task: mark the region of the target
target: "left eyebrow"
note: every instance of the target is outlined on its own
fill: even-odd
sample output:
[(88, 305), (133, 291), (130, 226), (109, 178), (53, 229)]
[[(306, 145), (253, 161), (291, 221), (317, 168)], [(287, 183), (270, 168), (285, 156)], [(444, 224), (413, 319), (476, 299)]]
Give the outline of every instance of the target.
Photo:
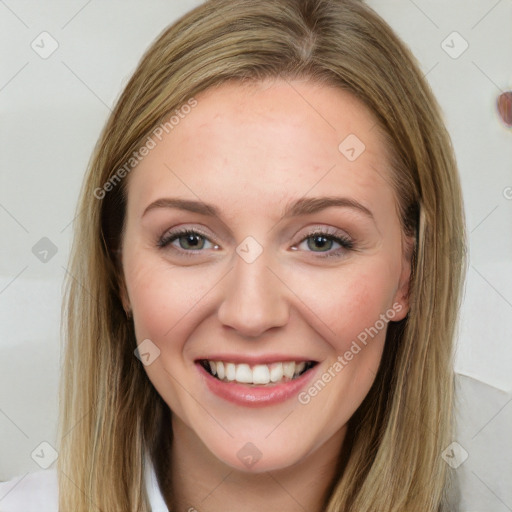
[(345, 207), (354, 209), (364, 214), (374, 220), (373, 212), (359, 202), (351, 198), (343, 197), (323, 196), (325, 197), (309, 198), (302, 198), (292, 202), (286, 208), (283, 215), (283, 218), (287, 218), (295, 216), (306, 215), (314, 213), (332, 207)]

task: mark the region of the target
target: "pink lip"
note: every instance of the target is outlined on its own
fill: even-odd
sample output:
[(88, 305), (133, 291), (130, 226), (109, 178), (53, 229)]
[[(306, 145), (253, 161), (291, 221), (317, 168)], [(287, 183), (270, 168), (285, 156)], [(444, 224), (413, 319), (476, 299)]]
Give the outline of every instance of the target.
[[(242, 405), (248, 407), (260, 407), (277, 404), (285, 401), (298, 393), (302, 388), (306, 386), (316, 372), (317, 365), (309, 370), (299, 377), (291, 381), (279, 384), (274, 384), (270, 386), (259, 386), (247, 385), (234, 382), (227, 382), (221, 381), (213, 376), (204, 369), (200, 363), (195, 364), (205, 382), (211, 392), (220, 397), (237, 405)], [(247, 362), (247, 358), (243, 359)]]

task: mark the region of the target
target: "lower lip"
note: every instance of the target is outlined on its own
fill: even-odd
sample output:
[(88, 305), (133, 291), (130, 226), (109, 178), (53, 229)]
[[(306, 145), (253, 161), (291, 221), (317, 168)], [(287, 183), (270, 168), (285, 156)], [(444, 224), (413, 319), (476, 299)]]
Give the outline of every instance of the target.
[(284, 383), (267, 386), (260, 386), (246, 385), (235, 382), (225, 382), (218, 379), (206, 371), (200, 363), (196, 364), (210, 391), (220, 397), (235, 404), (250, 407), (261, 407), (280, 403), (285, 401), (298, 394), (301, 389), (306, 386), (316, 372), (317, 365), (304, 373), (300, 377)]

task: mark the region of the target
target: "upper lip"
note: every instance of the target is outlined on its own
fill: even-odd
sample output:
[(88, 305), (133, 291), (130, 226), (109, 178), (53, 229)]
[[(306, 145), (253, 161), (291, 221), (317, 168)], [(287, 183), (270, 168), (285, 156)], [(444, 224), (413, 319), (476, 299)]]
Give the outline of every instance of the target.
[(251, 365), (268, 364), (280, 362), (318, 362), (313, 359), (301, 356), (289, 355), (283, 355), (279, 354), (271, 355), (254, 356), (237, 354), (215, 354), (197, 358), (194, 361), (198, 362), (206, 360), (209, 361), (219, 361), (237, 364), (243, 364), (243, 363)]

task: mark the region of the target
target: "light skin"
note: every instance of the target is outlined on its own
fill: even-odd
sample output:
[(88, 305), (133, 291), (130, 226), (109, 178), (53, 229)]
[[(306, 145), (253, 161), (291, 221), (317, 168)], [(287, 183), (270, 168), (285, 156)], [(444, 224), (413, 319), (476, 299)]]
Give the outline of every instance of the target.
[[(393, 322), (407, 315), (411, 242), (402, 233), (397, 211), (397, 201), (390, 180), (389, 158), (372, 113), (346, 91), (305, 80), (275, 80), (249, 85), (227, 83), (196, 95), (198, 104), (139, 164), (128, 177), (126, 230), (123, 238), (122, 259), (125, 287), (122, 296), (125, 308), (132, 310), (138, 344), (147, 338), (161, 350), (159, 355), (144, 371), (172, 411), (173, 448), (170, 459), (174, 487), (163, 492), (174, 499), (175, 510), (225, 511), (319, 511), (335, 470), (335, 465), (346, 434), (346, 424), (366, 396), (374, 380), (384, 348), (387, 323), (306, 405), (295, 396), (276, 404), (256, 408), (236, 405), (212, 393), (198, 370), (197, 359), (220, 353), (257, 357), (275, 354), (317, 361), (309, 387), (324, 375), (365, 329), (375, 325), (380, 316), (393, 309)], [(316, 212), (282, 217), (286, 206), (299, 199), (325, 196), (351, 198), (372, 213), (350, 206), (331, 206)], [(210, 204), (218, 208), (220, 217), (150, 204), (162, 198), (178, 198)], [(351, 133), (366, 145), (364, 151), (352, 162), (338, 146)], [(192, 246), (186, 236), (176, 238), (163, 248), (157, 242), (180, 227), (200, 231)], [(249, 235), (263, 251), (249, 263), (236, 250)], [(262, 456), (250, 468), (237, 453), (250, 442)], [(349, 250), (331, 237), (344, 237), (354, 244)], [(327, 232), (327, 240), (319, 241), (315, 232)]]

